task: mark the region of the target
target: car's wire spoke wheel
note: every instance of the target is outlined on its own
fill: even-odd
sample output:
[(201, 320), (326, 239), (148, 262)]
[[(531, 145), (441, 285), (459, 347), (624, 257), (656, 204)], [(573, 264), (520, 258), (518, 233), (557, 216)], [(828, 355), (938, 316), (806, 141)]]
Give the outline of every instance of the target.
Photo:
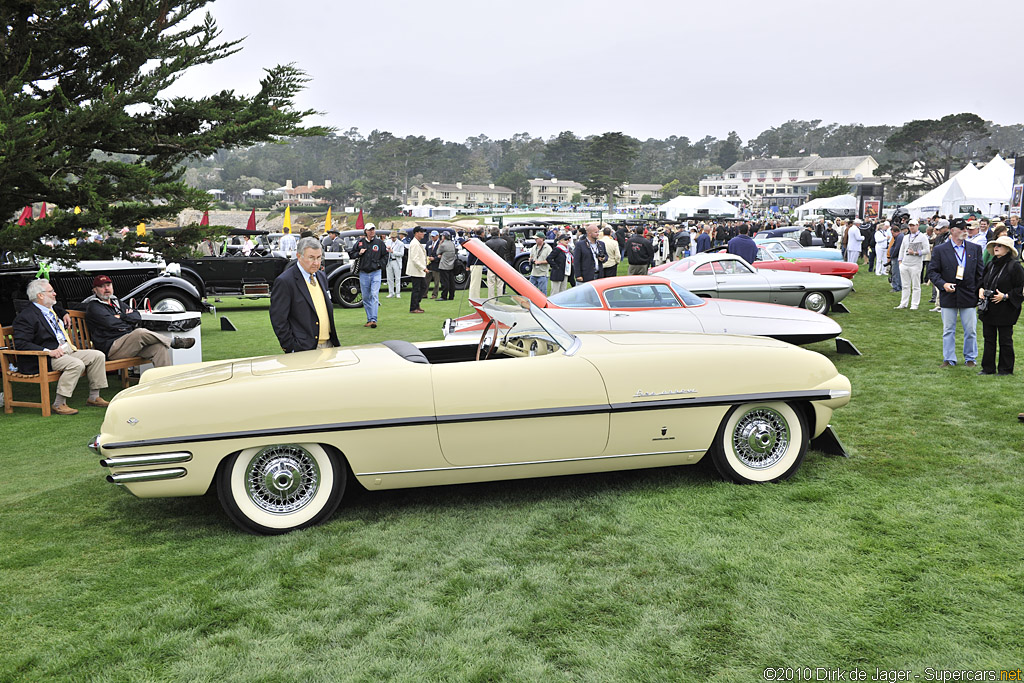
[(312, 455), (304, 449), (294, 445), (278, 445), (261, 449), (249, 463), (246, 473), (246, 486), (249, 499), (260, 508), (273, 514), (284, 514), (301, 510), (313, 499), (321, 482), (320, 469)]
[(764, 469), (776, 464), (786, 452), (791, 438), (789, 426), (777, 411), (764, 407), (758, 407), (747, 412), (739, 419), (732, 433), (733, 447), (739, 460), (745, 465), (753, 469)]
[(798, 468), (806, 453), (809, 437), (803, 416), (788, 404), (780, 402), (746, 404), (735, 407), (726, 416), (721, 425), (711, 452), (714, 464), (723, 477), (739, 483), (748, 483), (778, 481), (789, 477)]
[(347, 475), (347, 469), (340, 456), (318, 444), (277, 444), (247, 449), (229, 456), (221, 465), (217, 477), (217, 492), (222, 505), (231, 519), (243, 529), (258, 534), (278, 534), (315, 525), (326, 520), (336, 509), (344, 493)]

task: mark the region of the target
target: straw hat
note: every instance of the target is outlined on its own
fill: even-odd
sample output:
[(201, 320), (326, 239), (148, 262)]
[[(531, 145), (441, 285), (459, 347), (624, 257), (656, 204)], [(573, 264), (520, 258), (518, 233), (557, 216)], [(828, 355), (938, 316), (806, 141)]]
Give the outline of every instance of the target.
[(1018, 252), (1014, 245), (1013, 239), (1007, 235), (1001, 235), (1000, 237), (987, 243), (986, 248), (989, 253), (994, 255), (994, 246), (998, 244), (1008, 248), (1013, 258), (1016, 259), (1018, 255)]

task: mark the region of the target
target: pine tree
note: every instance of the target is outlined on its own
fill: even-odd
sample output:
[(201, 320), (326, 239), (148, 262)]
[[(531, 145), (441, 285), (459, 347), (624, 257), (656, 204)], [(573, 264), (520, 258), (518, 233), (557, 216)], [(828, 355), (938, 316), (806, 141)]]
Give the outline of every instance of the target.
[[(114, 230), (176, 215), (185, 207), (204, 207), (209, 196), (182, 183), (182, 162), (223, 150), (287, 136), (324, 135), (325, 128), (300, 126), (305, 117), (317, 112), (295, 110), (291, 101), (309, 79), (292, 64), (266, 69), (259, 92), (249, 98), (228, 90), (206, 97), (167, 97), (161, 94), (191, 67), (214, 62), (240, 51), (239, 41), (220, 42), (221, 31), (208, 13), (201, 22), (190, 18), (210, 0), (5, 0), (0, 6), (0, 185), (0, 242), (6, 250), (64, 261), (99, 253), (85, 253), (85, 247), (46, 246), (40, 237), (73, 238), (80, 229)], [(64, 209), (49, 212), (47, 217), (19, 228), (13, 219), (24, 206), (43, 201)], [(135, 231), (107, 246), (107, 251), (126, 253), (136, 247)], [(147, 238), (153, 247), (167, 246), (150, 234)]]

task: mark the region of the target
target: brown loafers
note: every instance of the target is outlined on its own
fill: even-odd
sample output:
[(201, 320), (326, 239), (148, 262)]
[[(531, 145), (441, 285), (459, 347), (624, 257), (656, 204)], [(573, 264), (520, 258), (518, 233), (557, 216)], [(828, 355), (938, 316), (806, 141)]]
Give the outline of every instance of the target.
[(57, 406), (52, 406), (52, 414), (63, 415), (74, 415), (80, 412), (76, 409), (74, 409), (64, 403), (63, 405)]
[(109, 402), (101, 397), (97, 397), (96, 399), (90, 399), (86, 401), (86, 406), (99, 407), (105, 407), (109, 406)]

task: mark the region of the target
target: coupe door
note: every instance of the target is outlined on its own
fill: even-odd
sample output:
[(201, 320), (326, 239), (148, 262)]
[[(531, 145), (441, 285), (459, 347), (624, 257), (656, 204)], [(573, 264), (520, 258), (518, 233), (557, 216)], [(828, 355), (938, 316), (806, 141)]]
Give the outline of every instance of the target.
[(644, 284), (605, 289), (605, 299), (610, 309), (610, 330), (641, 331), (703, 332), (704, 330), (697, 316), (690, 310), (684, 307), (667, 284)]
[(431, 367), (440, 444), (445, 459), (454, 466), (493, 465), (596, 456), (603, 452), (607, 444), (609, 419), (607, 392), (601, 376), (594, 366), (579, 355), (566, 356), (559, 351), (551, 354), (521, 358), (498, 358), (486, 361), (439, 364)]
[(755, 271), (735, 259), (714, 262), (718, 294), (720, 298), (727, 298), (754, 301), (768, 301), (770, 297), (770, 287), (768, 281), (764, 275)]

